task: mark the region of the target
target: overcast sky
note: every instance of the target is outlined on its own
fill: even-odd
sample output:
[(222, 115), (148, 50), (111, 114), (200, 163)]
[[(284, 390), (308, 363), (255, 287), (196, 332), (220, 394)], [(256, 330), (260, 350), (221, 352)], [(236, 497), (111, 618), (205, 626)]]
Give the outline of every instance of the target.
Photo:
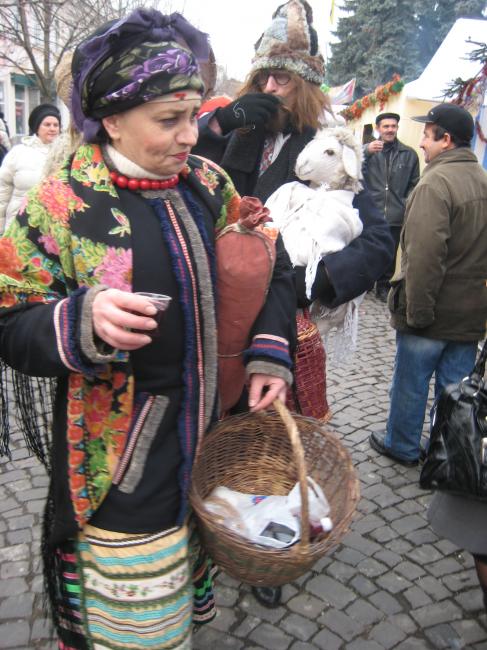
[[(272, 14), (279, 5), (286, 0), (171, 0), (165, 4), (173, 11), (179, 11), (198, 28), (210, 34), (212, 45), (218, 64), (226, 66), (228, 76), (243, 80), (249, 70), (250, 62), (254, 52), (253, 45), (264, 30), (270, 25)], [(308, 0), (313, 10), (314, 26), (318, 34), (321, 51), (326, 58), (330, 28), (330, 12), (331, 0)]]

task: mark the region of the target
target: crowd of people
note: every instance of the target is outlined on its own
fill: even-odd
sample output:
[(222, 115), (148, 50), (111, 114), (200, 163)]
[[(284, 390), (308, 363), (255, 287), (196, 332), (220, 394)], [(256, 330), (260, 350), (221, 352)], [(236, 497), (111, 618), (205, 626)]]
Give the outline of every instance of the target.
[[(45, 579), (60, 650), (104, 647), (190, 649), (193, 625), (213, 618), (212, 564), (200, 544), (187, 506), (191, 469), (202, 436), (219, 419), (215, 240), (224, 227), (239, 220), (240, 196), (254, 196), (263, 203), (285, 183), (298, 181), (295, 160), (321, 127), (342, 124), (321, 88), (325, 70), (308, 2), (291, 0), (279, 6), (256, 44), (249, 74), (237, 97), (201, 109), (206, 90), (201, 71), (211, 58), (208, 37), (180, 15), (139, 8), (121, 20), (106, 23), (81, 42), (72, 55), (68, 100), (73, 132), (69, 154), (52, 174), (42, 176), (50, 146), (60, 132), (61, 120), (57, 107), (41, 103), (29, 116), (30, 135), (7, 152), (0, 168), (0, 382), (11, 381), (21, 401), (28, 397), (33, 376), (54, 380), (54, 402), (45, 399), (35, 413), (24, 413), (23, 427), (30, 444), (50, 465), (50, 481), (42, 545)], [(437, 395), (446, 384), (458, 381), (473, 367), (478, 341), (484, 338), (487, 313), (487, 177), (469, 148), (474, 128), (471, 115), (458, 105), (442, 104), (416, 119), (425, 124), (421, 145), (428, 165), (420, 180), (417, 154), (396, 138), (400, 115), (385, 112), (377, 116), (378, 140), (365, 145), (364, 183), (352, 202), (361, 223), (361, 233), (341, 249), (321, 257), (311, 287), (306, 286), (306, 266), (292, 265), (280, 234), (274, 233), (275, 262), (262, 309), (247, 335), (245, 358), (247, 385), (236, 409), (258, 411), (268, 408), (292, 386), (296, 345), (296, 312), (315, 301), (332, 310), (374, 288), (382, 301), (386, 292), (398, 341), (387, 431), (370, 436), (371, 448), (401, 464), (417, 465), (430, 380), (435, 374)], [(487, 601), (487, 531), (482, 522), (485, 504), (470, 504), (477, 531), (451, 538), (473, 554)], [(445, 522), (465, 505), (455, 497), (432, 502), (431, 523), (444, 536), (451, 536)], [(265, 605), (276, 606), (280, 590), (259, 587), (253, 593)], [(148, 293), (172, 298), (161, 323)], [(45, 426), (52, 408), (50, 447), (44, 454)], [(1, 448), (8, 449), (4, 431)]]

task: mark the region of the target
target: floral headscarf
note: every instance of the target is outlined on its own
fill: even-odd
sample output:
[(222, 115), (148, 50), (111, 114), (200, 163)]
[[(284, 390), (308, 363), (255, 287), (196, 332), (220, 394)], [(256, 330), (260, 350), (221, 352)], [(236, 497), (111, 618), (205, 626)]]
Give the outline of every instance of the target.
[(182, 15), (176, 13), (166, 16), (153, 9), (137, 9), (126, 18), (108, 23), (100, 28), (79, 45), (75, 52), (72, 65), (73, 77), (72, 112), (75, 125), (84, 135), (86, 142), (95, 140), (99, 130), (101, 118), (124, 111), (169, 92), (193, 89), (203, 93), (204, 85), (200, 75), (198, 60), (203, 62), (208, 60), (209, 48), (207, 35), (193, 27)]

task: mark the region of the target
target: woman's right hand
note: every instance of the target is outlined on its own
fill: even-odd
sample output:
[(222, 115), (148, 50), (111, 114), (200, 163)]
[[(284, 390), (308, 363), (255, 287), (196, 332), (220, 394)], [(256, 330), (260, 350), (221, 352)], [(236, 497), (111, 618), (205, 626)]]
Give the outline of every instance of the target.
[(157, 309), (145, 298), (136, 294), (116, 289), (109, 289), (98, 292), (94, 300), (92, 310), (93, 328), (97, 336), (113, 348), (130, 351), (138, 349), (150, 343), (152, 339), (149, 335), (133, 332), (132, 329), (151, 331), (157, 327), (157, 322), (151, 317), (157, 313)]

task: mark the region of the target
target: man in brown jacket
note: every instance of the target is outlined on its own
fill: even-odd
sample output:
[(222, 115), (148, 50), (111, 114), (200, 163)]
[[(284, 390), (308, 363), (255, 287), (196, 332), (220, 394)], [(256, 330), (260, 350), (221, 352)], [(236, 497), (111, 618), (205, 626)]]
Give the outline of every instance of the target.
[(388, 300), (392, 325), (397, 331), (397, 347), (393, 379), (390, 391), (391, 401), (386, 431), (372, 433), (369, 440), (373, 449), (405, 465), (417, 465), (421, 454), (420, 443), (431, 377), (435, 373), (435, 396), (447, 385), (458, 382), (473, 369), (478, 341), (484, 337), (487, 314), (487, 174), (481, 167), (469, 146), (474, 133), (474, 123), (470, 114), (458, 105), (444, 103), (432, 108), (427, 115), (412, 119), (425, 123), (421, 146), (428, 164), (420, 181), (409, 197), (400, 241), (401, 251), (401, 272), (394, 278)]

